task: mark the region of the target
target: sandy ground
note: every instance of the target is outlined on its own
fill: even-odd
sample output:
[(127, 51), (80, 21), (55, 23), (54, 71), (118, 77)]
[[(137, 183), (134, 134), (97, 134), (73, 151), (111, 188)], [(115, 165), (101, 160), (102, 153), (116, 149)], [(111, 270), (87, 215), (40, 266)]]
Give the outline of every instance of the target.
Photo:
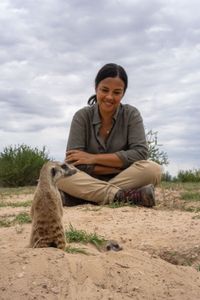
[[(157, 208), (150, 209), (139, 207), (127, 207), (113, 208), (88, 205), (64, 208), (64, 223), (66, 230), (70, 223), (77, 229), (84, 230), (90, 233), (96, 233), (108, 239), (116, 239), (123, 248), (120, 252), (111, 251), (105, 252), (99, 252), (93, 245), (77, 245), (86, 249), (89, 255), (79, 254), (70, 254), (54, 248), (38, 249), (27, 248), (30, 236), (31, 224), (19, 225), (0, 228), (0, 300), (7, 300), (15, 299), (24, 300), (42, 299), (55, 300), (86, 300), (136, 299), (155, 300), (159, 299), (200, 300), (200, 213), (188, 212), (182, 209), (182, 203), (177, 192), (166, 192), (157, 188)], [(24, 211), (30, 212), (30, 207), (1, 207), (0, 212), (0, 217), (12, 216)], [(8, 196), (0, 201), (23, 201), (32, 200), (33, 194)]]

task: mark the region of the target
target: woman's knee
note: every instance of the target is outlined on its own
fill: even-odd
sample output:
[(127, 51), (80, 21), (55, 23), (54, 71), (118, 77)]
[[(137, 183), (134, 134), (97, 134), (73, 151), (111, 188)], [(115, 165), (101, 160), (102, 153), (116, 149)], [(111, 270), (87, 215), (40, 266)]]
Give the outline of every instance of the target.
[(151, 183), (155, 185), (159, 184), (161, 180), (162, 174), (162, 166), (155, 162), (150, 160), (144, 160), (136, 162), (132, 165), (138, 169), (139, 169), (149, 178)]
[(157, 163), (153, 161), (148, 161), (149, 165), (149, 171), (151, 174), (154, 181), (153, 183), (154, 185), (158, 185), (161, 181), (162, 173), (162, 166)]

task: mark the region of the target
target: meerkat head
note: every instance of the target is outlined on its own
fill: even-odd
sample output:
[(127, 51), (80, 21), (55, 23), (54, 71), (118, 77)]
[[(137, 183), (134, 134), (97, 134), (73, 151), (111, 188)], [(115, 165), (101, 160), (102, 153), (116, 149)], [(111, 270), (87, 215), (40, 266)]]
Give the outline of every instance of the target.
[(56, 165), (52, 165), (51, 170), (51, 175), (53, 179), (54, 182), (56, 182), (59, 178), (73, 175), (74, 174), (77, 172), (75, 168), (71, 168), (67, 163), (61, 163), (63, 164), (57, 163), (54, 164)]
[(76, 173), (77, 171), (75, 168), (71, 167), (66, 163), (62, 163), (55, 161), (47, 161), (43, 166), (40, 172), (40, 174), (38, 184), (39, 184), (42, 182), (50, 181), (54, 184), (61, 178), (63, 177), (70, 176)]

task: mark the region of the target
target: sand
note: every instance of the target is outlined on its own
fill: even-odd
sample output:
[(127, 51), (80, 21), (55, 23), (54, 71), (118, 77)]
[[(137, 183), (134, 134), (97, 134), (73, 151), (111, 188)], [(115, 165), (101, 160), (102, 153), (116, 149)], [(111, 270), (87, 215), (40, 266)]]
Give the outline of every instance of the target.
[[(123, 249), (118, 252), (111, 251), (103, 252), (98, 251), (93, 245), (73, 245), (73, 246), (84, 248), (89, 254), (70, 254), (54, 248), (36, 249), (27, 248), (30, 236), (31, 224), (15, 225), (6, 228), (1, 226), (0, 231), (0, 300), (31, 300), (35, 299), (62, 300), (95, 300), (142, 299), (149, 300), (168, 299), (181, 300), (200, 300), (200, 214), (183, 210), (178, 192), (166, 192), (157, 188), (157, 206), (153, 209), (126, 206), (114, 209), (106, 206), (100, 207), (88, 204), (74, 207), (64, 207), (64, 225), (66, 229), (72, 224), (74, 228), (103, 236), (104, 238), (117, 240)], [(23, 211), (30, 212), (30, 207), (7, 207), (0, 208), (0, 217), (13, 216)], [(1, 201), (16, 202), (31, 200), (34, 194), (21, 195), (15, 196), (7, 196)]]

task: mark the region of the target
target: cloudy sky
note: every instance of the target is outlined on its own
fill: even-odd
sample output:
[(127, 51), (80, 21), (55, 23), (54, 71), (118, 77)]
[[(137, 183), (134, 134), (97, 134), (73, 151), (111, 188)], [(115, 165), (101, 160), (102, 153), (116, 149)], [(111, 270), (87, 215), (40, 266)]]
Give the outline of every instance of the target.
[(200, 168), (200, 5), (198, 0), (97, 0), (0, 0), (0, 152), (8, 145), (18, 145), (23, 143), (41, 149), (45, 145), (51, 157), (63, 161), (71, 119), (76, 110), (87, 104), (87, 100), (94, 92), (94, 79), (99, 68), (109, 62), (114, 62), (122, 65), (127, 71), (129, 78), (129, 87), (123, 101), (137, 107), (141, 111), (146, 129), (158, 132), (158, 142), (164, 146), (160, 148), (168, 154), (170, 165), (166, 168), (173, 176), (179, 170)]

